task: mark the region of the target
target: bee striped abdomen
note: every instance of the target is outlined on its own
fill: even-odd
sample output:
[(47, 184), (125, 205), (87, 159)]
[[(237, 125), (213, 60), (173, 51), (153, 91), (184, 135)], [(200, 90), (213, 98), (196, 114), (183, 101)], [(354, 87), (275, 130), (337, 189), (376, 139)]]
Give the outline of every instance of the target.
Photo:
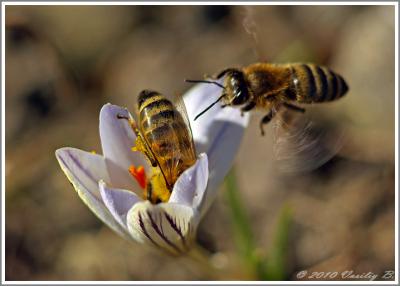
[(163, 124), (151, 129), (145, 130), (145, 136), (149, 143), (157, 154), (158, 155), (164, 157), (170, 157), (173, 155), (169, 151), (171, 150), (171, 146), (175, 146), (177, 140), (173, 125), (172, 126), (167, 124)]
[(148, 116), (146, 115), (141, 122), (143, 129), (147, 130), (151, 130), (160, 125), (171, 122), (174, 120), (176, 114), (175, 114), (174, 110), (169, 109), (165, 109)]
[(330, 70), (328, 68), (312, 64), (296, 64), (292, 66), (292, 82), (296, 95), (296, 100), (301, 103), (326, 102), (335, 100), (343, 96), (347, 92), (348, 88), (347, 84), (341, 76)]

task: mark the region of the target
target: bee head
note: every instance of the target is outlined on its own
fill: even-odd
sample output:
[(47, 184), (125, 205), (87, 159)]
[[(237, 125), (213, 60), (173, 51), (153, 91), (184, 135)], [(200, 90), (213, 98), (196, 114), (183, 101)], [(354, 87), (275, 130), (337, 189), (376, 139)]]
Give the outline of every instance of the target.
[(243, 72), (239, 70), (235, 69), (230, 69), (226, 74), (224, 87), (225, 86), (226, 91), (225, 92), (226, 96), (222, 99), (229, 105), (241, 105), (245, 103), (249, 100), (249, 94), (246, 81)]
[(222, 85), (216, 81), (202, 80), (185, 80), (186, 82), (199, 83), (204, 83), (213, 84), (218, 86), (223, 89), (223, 93), (217, 100), (212, 103), (205, 109), (197, 115), (195, 116), (194, 120), (196, 120), (216, 104), (222, 100), (226, 104), (223, 106), (230, 105), (241, 105), (246, 103), (250, 98), (246, 80), (242, 71), (238, 69), (232, 68), (227, 68), (219, 73), (216, 77), (216, 79), (220, 79), (225, 76), (224, 85)]

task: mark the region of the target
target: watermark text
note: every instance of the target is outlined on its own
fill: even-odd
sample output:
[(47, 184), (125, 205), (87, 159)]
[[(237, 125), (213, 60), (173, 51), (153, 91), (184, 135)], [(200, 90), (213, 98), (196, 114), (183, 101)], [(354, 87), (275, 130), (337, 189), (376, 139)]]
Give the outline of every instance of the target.
[(385, 280), (394, 280), (395, 276), (394, 270), (387, 270), (382, 274), (377, 274), (372, 272), (368, 272), (358, 273), (353, 270), (345, 270), (340, 272), (336, 271), (325, 272), (313, 271), (302, 270), (297, 273), (296, 276), (298, 279), (307, 280), (362, 280), (367, 281), (365, 280), (373, 281), (378, 279)]

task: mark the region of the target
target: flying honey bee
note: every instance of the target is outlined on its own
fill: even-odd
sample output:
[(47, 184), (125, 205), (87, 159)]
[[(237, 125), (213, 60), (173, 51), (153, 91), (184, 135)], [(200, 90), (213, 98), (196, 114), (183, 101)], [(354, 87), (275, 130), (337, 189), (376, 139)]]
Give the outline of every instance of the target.
[(259, 124), (261, 135), (265, 134), (263, 126), (268, 123), (278, 114), (274, 126), (274, 137), (273, 152), (279, 171), (286, 173), (296, 173), (310, 171), (320, 167), (337, 153), (341, 146), (344, 134), (341, 130), (340, 133), (329, 131), (324, 127), (319, 126), (301, 114), (305, 112), (304, 108), (297, 106), (297, 104), (310, 104), (328, 102), (338, 99), (345, 95), (348, 90), (348, 86), (342, 77), (326, 67), (313, 64), (296, 63), (292, 64), (255, 63), (243, 68), (228, 68), (223, 70), (215, 76), (205, 80), (185, 80), (189, 82), (202, 82), (217, 85), (222, 89), (222, 93), (217, 100), (207, 107), (193, 119), (196, 120), (219, 102), (221, 107), (231, 106), (240, 108), (242, 113), (256, 109), (269, 112), (261, 120)]
[(222, 101), (222, 107), (229, 106), (241, 106), (242, 113), (247, 112), (255, 108), (269, 111), (261, 120), (260, 125), (261, 134), (264, 135), (263, 125), (268, 123), (277, 113), (282, 107), (299, 112), (305, 112), (305, 109), (295, 105), (294, 103), (307, 104), (326, 102), (332, 101), (340, 98), (345, 95), (348, 90), (348, 86), (342, 77), (336, 73), (325, 67), (313, 64), (304, 64), (300, 63), (292, 64), (283, 64), (255, 63), (241, 69), (235, 68), (229, 68), (225, 69), (212, 79), (217, 80), (225, 77), (222, 85), (216, 81), (200, 80), (187, 80), (187, 82), (200, 82), (216, 84), (223, 89), (222, 95), (213, 103), (195, 117), (195, 120), (207, 111), (218, 102)]
[(137, 103), (138, 125), (132, 118), (118, 117), (128, 119), (137, 137), (135, 146), (133, 150), (142, 152), (146, 155), (152, 166), (152, 174), (145, 186), (145, 198), (155, 203), (168, 201), (174, 185), (178, 178), (183, 172), (194, 164), (196, 160), (196, 153), (190, 126), (185, 107), (183, 102), (178, 101), (175, 105), (169, 100), (158, 92), (149, 90), (144, 90), (139, 94)]

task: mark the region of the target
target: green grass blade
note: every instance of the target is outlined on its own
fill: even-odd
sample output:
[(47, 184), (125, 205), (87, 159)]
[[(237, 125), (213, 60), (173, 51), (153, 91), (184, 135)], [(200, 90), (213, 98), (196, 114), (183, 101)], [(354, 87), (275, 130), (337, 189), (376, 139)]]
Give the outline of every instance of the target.
[(239, 253), (239, 254), (249, 268), (250, 271), (254, 272), (257, 276), (257, 278), (262, 279), (264, 275), (259, 270), (263, 271), (261, 261), (255, 252), (255, 248), (256, 250), (254, 239), (249, 220), (240, 198), (235, 175), (234, 170), (232, 170), (227, 176), (225, 181), (227, 190), (226, 191), (226, 196), (231, 213), (235, 243), (236, 243)]
[(292, 221), (292, 211), (288, 206), (284, 206), (281, 211), (273, 239), (272, 244), (268, 252), (265, 260), (264, 265), (266, 276), (266, 280), (275, 280), (279, 281), (287, 279), (287, 264), (288, 254), (289, 234)]

